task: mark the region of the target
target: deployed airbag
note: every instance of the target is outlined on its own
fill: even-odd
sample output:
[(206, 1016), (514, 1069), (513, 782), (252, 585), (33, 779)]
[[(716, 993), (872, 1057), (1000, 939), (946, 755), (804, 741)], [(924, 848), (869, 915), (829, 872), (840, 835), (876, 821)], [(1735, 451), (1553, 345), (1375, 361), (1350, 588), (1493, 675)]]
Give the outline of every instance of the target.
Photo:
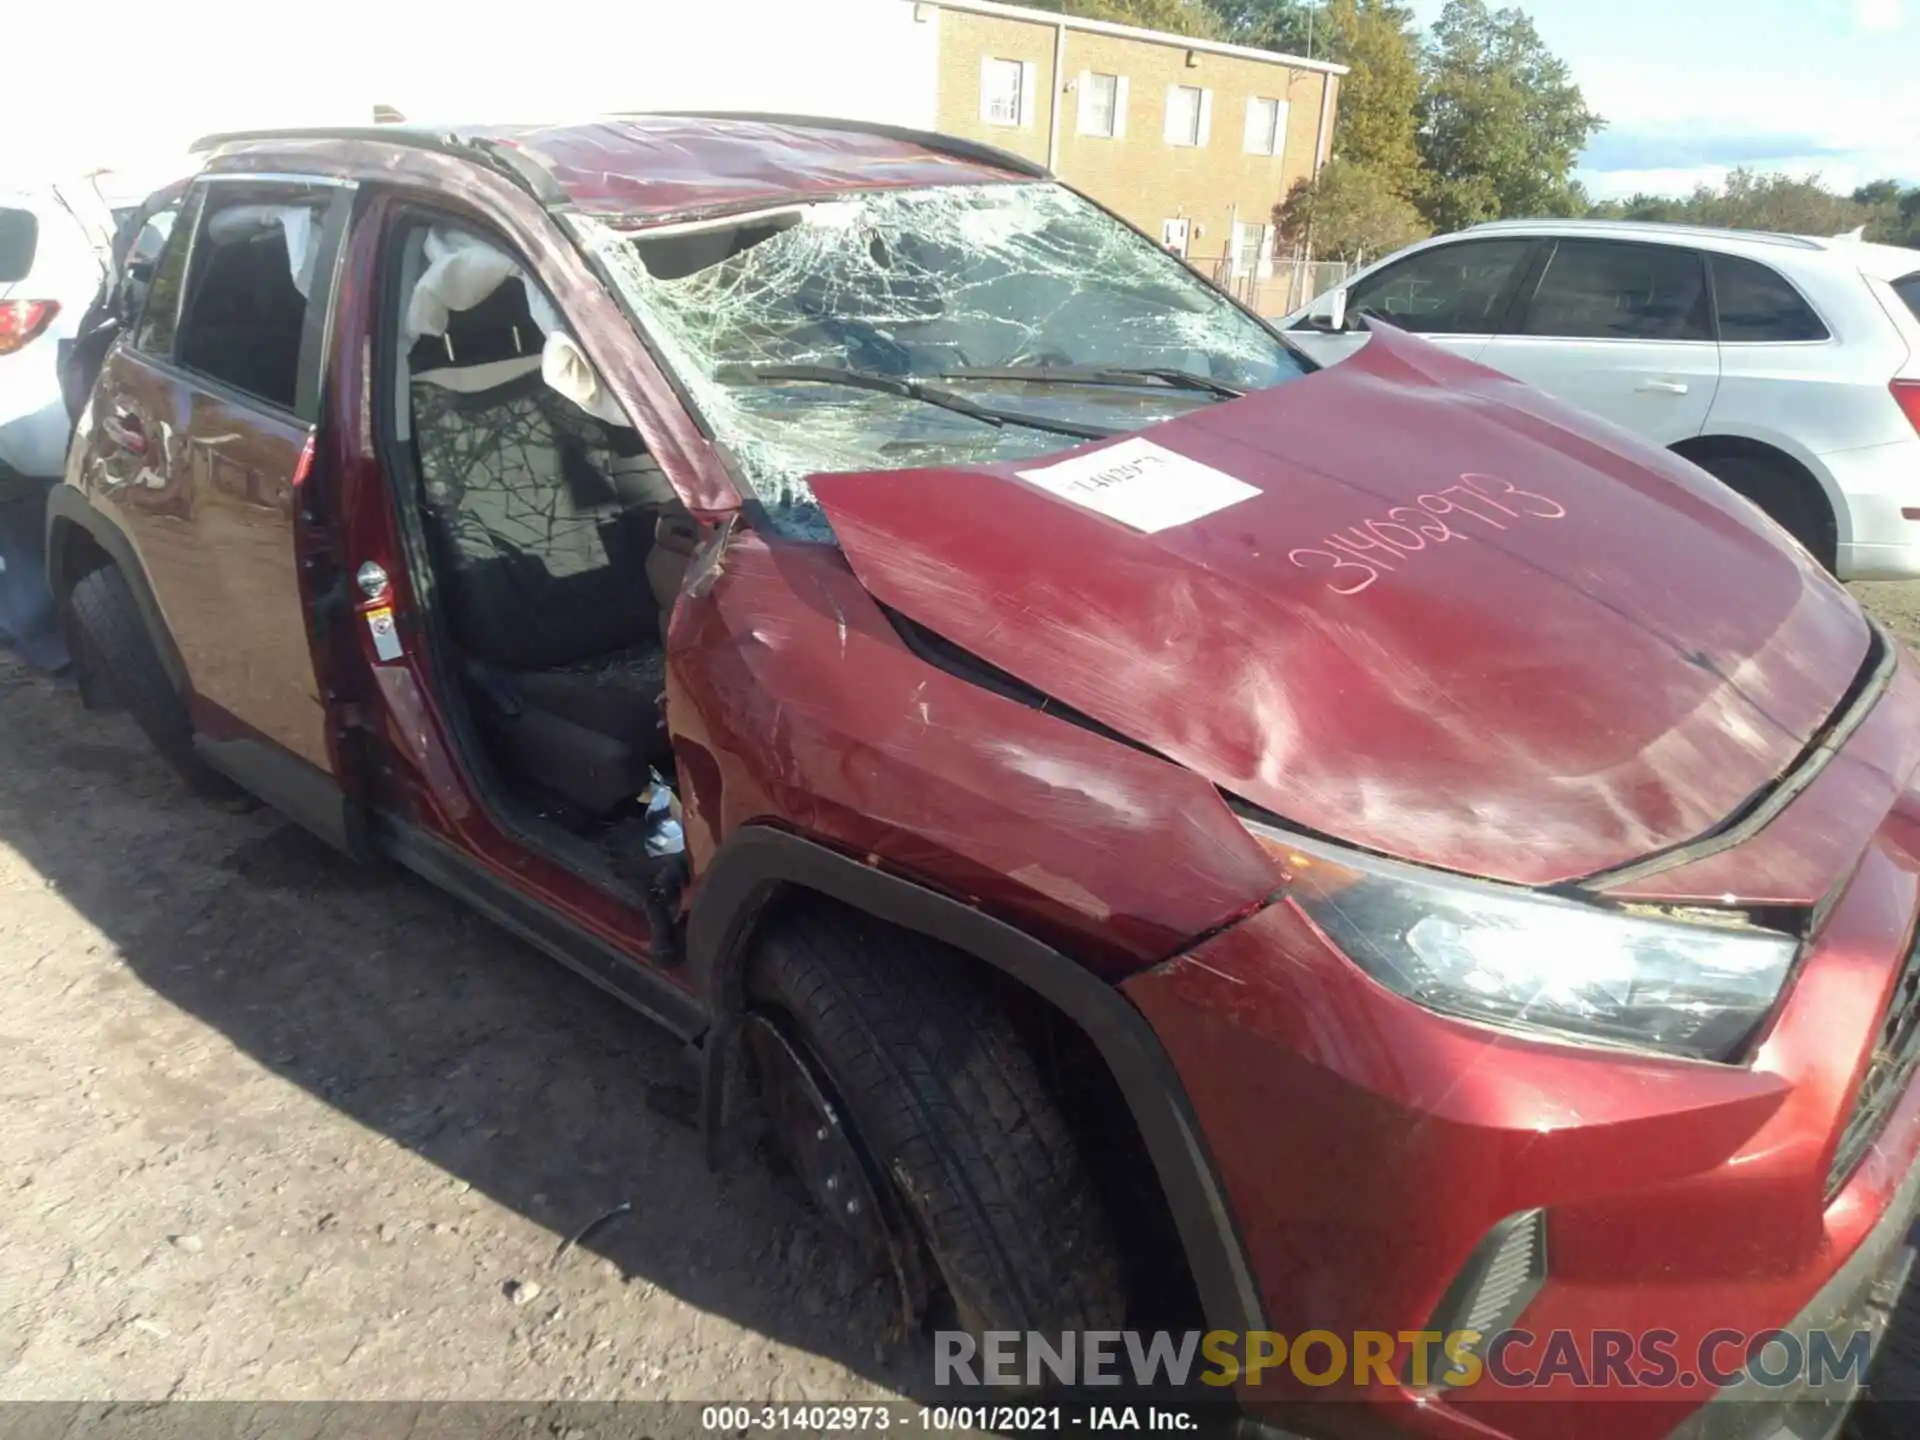
[(291, 281), (303, 299), (311, 298), (314, 268), (317, 256), (318, 229), (313, 207), (296, 205), (248, 204), (222, 209), (210, 218), (206, 231), (208, 237), (221, 244), (244, 243), (276, 228), (282, 230), (288, 255)]
[(510, 278), (519, 279), (525, 289), (529, 313), (544, 335), (552, 335), (564, 329), (559, 317), (541, 290), (511, 257), (475, 236), (452, 227), (433, 226), (425, 238), (426, 267), (410, 296), (406, 319), (406, 337), (409, 344), (423, 336), (445, 335), (451, 312), (469, 310), (479, 304)]

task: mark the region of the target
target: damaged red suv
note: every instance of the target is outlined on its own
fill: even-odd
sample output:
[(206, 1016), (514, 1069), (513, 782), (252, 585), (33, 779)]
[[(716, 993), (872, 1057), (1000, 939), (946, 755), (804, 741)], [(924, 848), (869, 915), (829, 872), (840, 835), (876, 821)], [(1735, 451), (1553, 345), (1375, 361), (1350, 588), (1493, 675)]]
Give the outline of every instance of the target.
[[(89, 698), (117, 697), (192, 783), (252, 790), (355, 857), (417, 870), (699, 1046), (716, 1131), (753, 1086), (814, 1198), (897, 1275), (908, 1314), (1041, 1335), (1157, 1324), (1189, 1293), (1199, 1329), (1320, 1338), (1310, 1360), (1238, 1378), (1247, 1414), (1304, 1431), (1466, 1437), (1817, 1435), (1843, 1412), (1845, 1394), (1740, 1376), (1749, 1336), (1878, 1324), (1915, 1203), (1920, 1037), (1920, 685), (1912, 661), (1774, 524), (1688, 463), (1390, 328), (1327, 371), (1126, 224), (1012, 156), (934, 134), (780, 117), (641, 116), (567, 128), (302, 132), (218, 137), (94, 391), (49, 514), (49, 567)], [(1317, 1383), (1360, 1334), (1485, 1336), (1483, 1374), (1395, 1361)], [(1593, 1364), (1594, 1337), (1627, 1337), (1631, 1363)], [(1564, 1334), (1589, 1363), (1541, 1359)]]

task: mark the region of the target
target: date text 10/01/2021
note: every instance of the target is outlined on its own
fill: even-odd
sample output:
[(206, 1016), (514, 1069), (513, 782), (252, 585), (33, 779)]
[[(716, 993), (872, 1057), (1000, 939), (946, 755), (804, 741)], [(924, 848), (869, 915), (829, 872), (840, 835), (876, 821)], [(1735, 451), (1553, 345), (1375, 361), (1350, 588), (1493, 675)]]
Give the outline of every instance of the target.
[(1195, 1409), (1158, 1405), (950, 1405), (880, 1404), (812, 1404), (714, 1405), (701, 1408), (702, 1432), (731, 1435), (778, 1432), (814, 1435), (833, 1432), (984, 1433), (990, 1434), (1149, 1431), (1166, 1433), (1199, 1431), (1202, 1422)]

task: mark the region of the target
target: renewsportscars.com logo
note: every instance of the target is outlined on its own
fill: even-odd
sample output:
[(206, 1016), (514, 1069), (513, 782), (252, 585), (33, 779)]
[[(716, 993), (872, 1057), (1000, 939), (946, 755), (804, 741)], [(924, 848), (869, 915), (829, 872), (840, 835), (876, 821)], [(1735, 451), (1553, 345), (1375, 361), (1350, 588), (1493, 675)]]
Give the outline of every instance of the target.
[(937, 1386), (1165, 1386), (1258, 1384), (1268, 1376), (1326, 1390), (1339, 1385), (1357, 1393), (1375, 1385), (1523, 1390), (1558, 1388), (1655, 1391), (1752, 1382), (1768, 1389), (1861, 1385), (1873, 1352), (1872, 1331), (1713, 1330), (1688, 1351), (1675, 1331), (1555, 1330), (1542, 1335), (1511, 1328), (1488, 1336), (1472, 1331), (1307, 1331), (1291, 1337), (1272, 1331), (1135, 1331), (935, 1333), (934, 1379)]

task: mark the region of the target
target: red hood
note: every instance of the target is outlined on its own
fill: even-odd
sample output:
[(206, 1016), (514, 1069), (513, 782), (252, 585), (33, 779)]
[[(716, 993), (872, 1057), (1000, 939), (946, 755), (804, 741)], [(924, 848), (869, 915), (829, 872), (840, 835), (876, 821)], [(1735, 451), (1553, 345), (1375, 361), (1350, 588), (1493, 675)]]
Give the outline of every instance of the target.
[[(1847, 594), (1756, 514), (1683, 461), (1428, 344), (1382, 327), (1356, 358), (1298, 381), (1190, 414), (1131, 436), (1030, 464), (815, 477), (814, 489), (856, 574), (877, 599), (997, 667), (1298, 825), (1409, 860), (1533, 885), (1579, 877), (1702, 835), (1771, 783), (1822, 726), (1865, 661), (1870, 631)], [(1252, 488), (1224, 485), (1223, 508), (1148, 534), (1018, 477), (1072, 456), (1136, 459), (1141, 439), (1163, 449), (1144, 488), (1136, 471), (1093, 459), (1078, 494), (1207, 509), (1205, 465)]]

